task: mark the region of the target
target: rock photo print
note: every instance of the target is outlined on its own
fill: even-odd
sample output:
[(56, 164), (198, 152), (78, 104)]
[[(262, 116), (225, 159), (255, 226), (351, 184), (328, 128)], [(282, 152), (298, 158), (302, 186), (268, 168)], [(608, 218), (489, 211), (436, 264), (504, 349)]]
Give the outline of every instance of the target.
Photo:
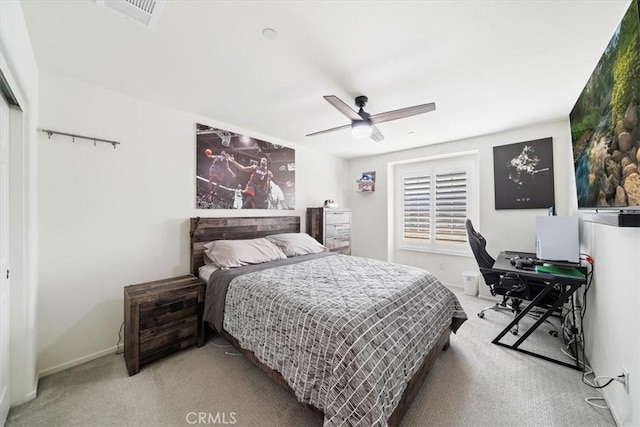
[(541, 139), (495, 147), (493, 148), (494, 160), (495, 209), (521, 209), (548, 208), (554, 206), (554, 183), (552, 138)]
[(295, 209), (295, 151), (292, 149), (214, 127), (196, 124), (196, 209)]
[(640, 206), (640, 16), (638, 1), (633, 1), (611, 39), (570, 114), (570, 120), (578, 207), (587, 209), (604, 208), (628, 208), (636, 211)]

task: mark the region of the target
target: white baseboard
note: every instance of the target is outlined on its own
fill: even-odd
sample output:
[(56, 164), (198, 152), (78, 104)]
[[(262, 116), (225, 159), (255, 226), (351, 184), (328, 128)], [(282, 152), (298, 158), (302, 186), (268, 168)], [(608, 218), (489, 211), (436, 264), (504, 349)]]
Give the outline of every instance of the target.
[[(1, 408), (0, 409), (0, 421), (4, 426), (7, 419), (9, 410), (9, 405), (4, 406), (4, 402)], [(3, 391), (0, 395), (0, 402), (3, 402), (8, 398), (7, 393), (8, 395), (9, 387), (5, 387)]]
[(107, 355), (112, 354), (123, 351), (124, 347), (124, 344), (120, 344), (119, 346), (115, 346), (81, 357), (41, 371), (38, 374), (38, 378), (42, 378), (88, 362)]
[(615, 423), (616, 423), (616, 426), (620, 426), (619, 427), (623, 425), (620, 419), (618, 414), (617, 414), (615, 406), (613, 406), (609, 399), (608, 394), (605, 389), (601, 389), (602, 395), (606, 404), (606, 405), (611, 413)]
[[(444, 286), (454, 291), (459, 292), (464, 292), (464, 287), (460, 285), (456, 284), (443, 283)], [(477, 298), (483, 300), (495, 302), (500, 300), (499, 298), (491, 296), (486, 296), (479, 293), (479, 294), (474, 296)], [(471, 296), (473, 295), (468, 295)]]
[(11, 407), (15, 407), (28, 402), (36, 398), (37, 396), (38, 385), (39, 377), (37, 377), (33, 386), (32, 391), (12, 402)]

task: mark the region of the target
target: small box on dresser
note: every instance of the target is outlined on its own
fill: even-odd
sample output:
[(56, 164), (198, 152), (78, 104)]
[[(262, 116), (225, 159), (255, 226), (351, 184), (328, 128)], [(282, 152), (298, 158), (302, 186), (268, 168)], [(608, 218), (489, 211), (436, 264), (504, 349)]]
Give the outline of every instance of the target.
[(204, 301), (205, 283), (192, 274), (172, 278), (126, 286), (124, 288), (124, 356), (129, 376), (138, 373), (142, 365), (195, 344), (199, 347), (204, 345), (204, 328), (202, 320)]
[(330, 208), (320, 207), (318, 208), (307, 208), (306, 229), (308, 234), (324, 245), (331, 251), (349, 255), (351, 254), (351, 210), (339, 208)]

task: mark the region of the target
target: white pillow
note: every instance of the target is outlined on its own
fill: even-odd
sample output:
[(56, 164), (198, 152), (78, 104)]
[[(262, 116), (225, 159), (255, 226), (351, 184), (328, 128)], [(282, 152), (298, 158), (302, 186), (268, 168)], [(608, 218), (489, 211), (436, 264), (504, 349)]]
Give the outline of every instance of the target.
[(229, 268), (238, 267), (251, 264), (256, 264), (287, 258), (280, 248), (265, 238), (256, 238), (258, 239), (236, 240), (218, 240), (205, 244), (205, 255), (221, 268)]
[(207, 283), (209, 282), (209, 278), (212, 273), (220, 269), (217, 265), (213, 264), (207, 264), (209, 265), (204, 265), (198, 268), (199, 278), (203, 280), (206, 284)]
[(281, 249), (287, 257), (297, 256), (317, 253), (327, 251), (327, 248), (312, 237), (306, 233), (284, 233), (267, 236), (267, 238)]
[(203, 257), (204, 265), (212, 265), (217, 266), (217, 265), (207, 254), (206, 249), (204, 253), (203, 252)]

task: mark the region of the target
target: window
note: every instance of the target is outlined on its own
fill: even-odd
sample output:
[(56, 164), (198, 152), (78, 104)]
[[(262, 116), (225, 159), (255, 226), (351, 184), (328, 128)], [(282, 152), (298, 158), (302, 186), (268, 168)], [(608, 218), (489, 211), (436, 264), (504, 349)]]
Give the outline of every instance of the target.
[(399, 249), (426, 251), (466, 255), (470, 255), (465, 225), (465, 220), (470, 217), (473, 221), (477, 220), (478, 193), (477, 188), (477, 153), (465, 154), (428, 159), (395, 165), (395, 194), (394, 201), (396, 241)]

